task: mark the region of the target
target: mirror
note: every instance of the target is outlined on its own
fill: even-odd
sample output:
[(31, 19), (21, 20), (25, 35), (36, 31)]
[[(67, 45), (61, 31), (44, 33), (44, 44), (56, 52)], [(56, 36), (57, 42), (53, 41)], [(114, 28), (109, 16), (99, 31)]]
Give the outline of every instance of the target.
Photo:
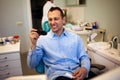
[(66, 0), (66, 5), (69, 6), (74, 6), (85, 5), (86, 4), (86, 0)]

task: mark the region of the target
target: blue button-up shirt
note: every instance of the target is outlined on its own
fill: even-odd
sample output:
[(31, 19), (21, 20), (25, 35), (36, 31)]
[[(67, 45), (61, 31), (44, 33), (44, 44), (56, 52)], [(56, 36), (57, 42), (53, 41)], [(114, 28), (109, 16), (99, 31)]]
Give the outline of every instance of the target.
[(58, 36), (51, 31), (45, 36), (41, 36), (39, 37), (37, 42), (36, 47), (34, 50), (30, 51), (29, 50), (28, 59), (28, 66), (31, 68), (35, 68), (39, 63), (39, 62), (41, 59), (42, 58), (45, 65), (45, 73), (47, 74), (48, 80), (54, 80), (54, 78), (60, 76), (64, 76), (65, 73), (68, 72), (66, 73), (71, 73), (71, 74), (77, 69), (81, 67), (85, 67), (87, 70), (88, 72), (90, 68), (90, 62), (88, 56), (85, 51), (83, 43), (81, 39), (78, 35), (74, 34), (75, 33), (67, 32), (65, 29), (64, 32), (59, 36)]

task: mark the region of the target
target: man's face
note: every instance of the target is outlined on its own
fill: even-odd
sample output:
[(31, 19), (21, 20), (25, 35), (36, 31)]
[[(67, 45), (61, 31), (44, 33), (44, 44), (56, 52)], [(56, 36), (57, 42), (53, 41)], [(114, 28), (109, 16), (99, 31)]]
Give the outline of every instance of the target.
[(63, 27), (64, 22), (65, 24), (65, 19), (63, 18), (58, 10), (54, 10), (54, 11), (48, 13), (48, 19), (51, 29), (54, 33), (59, 33)]

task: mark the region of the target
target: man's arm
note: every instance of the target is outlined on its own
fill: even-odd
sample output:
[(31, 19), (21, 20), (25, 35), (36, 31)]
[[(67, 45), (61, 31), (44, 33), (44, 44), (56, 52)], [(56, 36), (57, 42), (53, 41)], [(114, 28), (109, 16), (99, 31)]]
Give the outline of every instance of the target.
[(83, 80), (86, 76), (87, 78), (90, 68), (90, 61), (88, 56), (86, 52), (83, 44), (82, 39), (78, 38), (78, 47), (80, 50), (80, 54), (79, 58), (80, 64), (80, 68), (76, 70), (73, 74), (73, 78), (76, 80)]
[(82, 80), (86, 77), (87, 77), (89, 72), (90, 66), (90, 61), (88, 57), (83, 57), (83, 59), (81, 61), (81, 67), (74, 72), (73, 74), (73, 78), (76, 80)]
[(29, 52), (27, 58), (27, 63), (29, 68), (35, 68), (38, 64), (39, 61), (37, 60), (38, 56), (37, 58), (38, 54), (37, 52), (36, 54), (35, 47), (36, 49), (36, 44), (39, 37), (39, 34), (38, 34), (36, 29), (31, 29), (30, 34), (29, 32), (29, 37), (31, 41), (31, 44)]
[(38, 34), (36, 29), (31, 29), (30, 34), (29, 32), (29, 37), (31, 41), (31, 48), (30, 46), (31, 50), (35, 49), (37, 40), (39, 38), (39, 34)]

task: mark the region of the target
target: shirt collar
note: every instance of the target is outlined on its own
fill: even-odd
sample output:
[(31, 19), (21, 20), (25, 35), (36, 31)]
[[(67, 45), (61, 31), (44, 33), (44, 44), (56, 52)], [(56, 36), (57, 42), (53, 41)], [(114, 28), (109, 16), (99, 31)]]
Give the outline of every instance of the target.
[[(54, 33), (53, 33), (51, 29), (49, 33), (47, 34), (52, 37), (51, 38), (59, 37), (60, 36), (58, 36)], [(65, 27), (64, 30), (61, 35), (60, 37), (66, 36), (68, 36), (68, 32), (69, 31), (65, 30)]]

